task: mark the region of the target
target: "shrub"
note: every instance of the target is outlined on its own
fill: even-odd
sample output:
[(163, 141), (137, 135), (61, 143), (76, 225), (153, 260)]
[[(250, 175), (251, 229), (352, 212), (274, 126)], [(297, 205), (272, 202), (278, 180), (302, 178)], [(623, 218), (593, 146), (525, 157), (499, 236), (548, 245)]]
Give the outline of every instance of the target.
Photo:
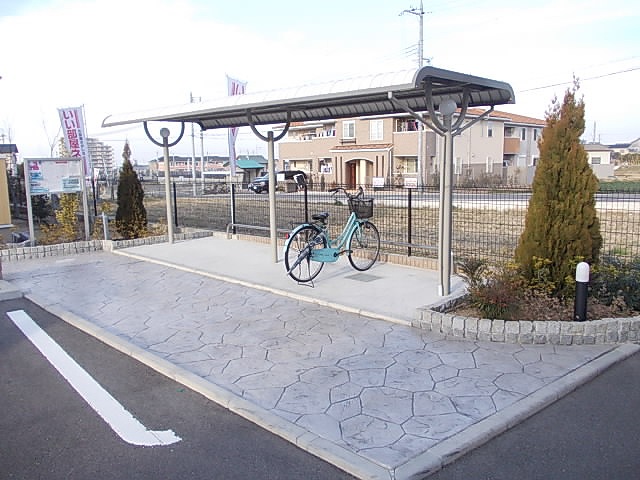
[(640, 258), (636, 258), (629, 262), (625, 262), (614, 257), (605, 257), (600, 265), (596, 266), (591, 272), (590, 285), (590, 294), (601, 302), (606, 305), (611, 305), (622, 300), (630, 308), (637, 311), (640, 310), (640, 289), (637, 288), (640, 283)]
[(48, 244), (71, 242), (76, 241), (79, 237), (78, 225), (79, 225), (77, 214), (80, 204), (79, 195), (75, 193), (67, 193), (60, 196), (59, 208), (55, 213), (57, 223), (53, 225), (43, 225), (42, 229), (43, 233), (43, 243)]
[(144, 195), (144, 191), (137, 175), (130, 161), (131, 154), (128, 143), (125, 143), (123, 154), (123, 164), (120, 173), (117, 195), (116, 227), (118, 231), (124, 239), (139, 238), (147, 234), (147, 214), (143, 203)]
[(599, 222), (595, 207), (595, 193), (598, 187), (598, 181), (587, 161), (587, 155), (580, 141), (585, 126), (584, 115), (585, 106), (582, 99), (576, 99), (577, 83), (572, 90), (567, 90), (562, 105), (555, 98), (546, 116), (546, 124), (539, 142), (540, 156), (532, 186), (532, 194), (527, 211), (524, 230), (520, 238), (515, 254), (516, 261), (521, 265), (523, 274), (530, 282), (534, 277), (535, 257), (549, 259), (547, 279), (554, 287), (553, 295), (567, 296), (573, 275), (571, 262), (577, 257), (582, 257), (591, 264), (597, 263), (602, 241)]
[(477, 308), (483, 317), (494, 319), (510, 319), (518, 313), (518, 299), (523, 295), (522, 278), (512, 265), (504, 265), (490, 271), (485, 265), (481, 267), (481, 262), (474, 262), (475, 269), (470, 269), (473, 273), (468, 284), (470, 300), (473, 306)]

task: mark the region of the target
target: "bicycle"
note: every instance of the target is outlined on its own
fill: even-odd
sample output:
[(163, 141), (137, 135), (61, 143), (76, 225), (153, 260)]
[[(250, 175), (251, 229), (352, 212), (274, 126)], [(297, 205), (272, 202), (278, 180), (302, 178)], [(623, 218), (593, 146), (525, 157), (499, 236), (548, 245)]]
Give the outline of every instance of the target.
[(323, 212), (312, 215), (313, 222), (301, 224), (292, 230), (285, 243), (284, 250), (284, 262), (287, 274), (293, 279), (300, 283), (306, 283), (312, 281), (321, 271), (325, 263), (336, 262), (341, 255), (346, 254), (353, 268), (360, 271), (365, 271), (371, 268), (378, 258), (380, 249), (380, 237), (377, 227), (369, 220), (373, 215), (373, 198), (364, 199), (364, 190), (360, 186), (357, 194), (350, 194), (343, 188), (339, 187), (329, 190), (334, 196), (341, 191), (346, 195), (351, 212), (338, 238), (331, 239), (328, 230), (328, 212)]

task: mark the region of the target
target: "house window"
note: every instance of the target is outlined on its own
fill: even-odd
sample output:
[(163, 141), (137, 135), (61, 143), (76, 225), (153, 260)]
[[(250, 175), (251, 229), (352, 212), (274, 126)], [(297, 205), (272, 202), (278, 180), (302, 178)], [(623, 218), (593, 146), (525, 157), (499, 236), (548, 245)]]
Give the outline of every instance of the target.
[(343, 138), (351, 138), (349, 139), (355, 138), (355, 121), (344, 121), (343, 124)]
[(493, 136), (493, 127), (491, 122), (487, 122), (487, 136), (488, 138), (492, 138)]
[(521, 140), (526, 140), (526, 128), (522, 128), (521, 131)]
[(454, 167), (454, 174), (459, 175), (463, 174), (462, 173), (462, 161), (461, 157), (457, 157), (455, 158)]
[(505, 127), (504, 132), (505, 137), (509, 138), (514, 136), (515, 130), (514, 132), (514, 127)]
[(383, 140), (383, 119), (370, 120), (370, 140)]
[(534, 129), (533, 132), (533, 139), (535, 142), (538, 138), (538, 129)]
[(396, 122), (395, 132), (399, 132), (418, 131), (417, 125), (417, 121), (413, 119), (399, 118)]
[(333, 172), (333, 167), (332, 160), (329, 156), (324, 158), (319, 158), (318, 165), (318, 173), (323, 174), (332, 174)]
[(493, 173), (493, 161), (491, 156), (487, 156), (486, 159), (486, 173)]
[(593, 156), (592, 158), (591, 156), (591, 164), (593, 165), (597, 165), (601, 164), (601, 157), (597, 156)]
[(398, 157), (397, 159), (396, 166), (398, 173), (407, 174), (412, 174), (417, 172), (417, 157)]

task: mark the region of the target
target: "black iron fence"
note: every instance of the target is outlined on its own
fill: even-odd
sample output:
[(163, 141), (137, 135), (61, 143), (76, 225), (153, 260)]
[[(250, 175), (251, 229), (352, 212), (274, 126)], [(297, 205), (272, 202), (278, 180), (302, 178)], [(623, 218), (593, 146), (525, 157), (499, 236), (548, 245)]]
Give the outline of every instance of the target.
[[(456, 257), (469, 256), (480, 257), (495, 261), (510, 261), (524, 225), (531, 190), (526, 188), (496, 187), (489, 188), (453, 188), (453, 250)], [(232, 226), (236, 232), (269, 236), (269, 200), (267, 194), (256, 194), (248, 190), (245, 184), (230, 185), (222, 182), (193, 183), (185, 181), (171, 183), (174, 202), (173, 221), (179, 226), (225, 231)], [(406, 255), (435, 257), (438, 238), (439, 212), (439, 193), (437, 187), (407, 189), (394, 187), (376, 188), (364, 185), (366, 196), (374, 198), (374, 214), (372, 221), (378, 226), (385, 251)], [(596, 205), (600, 220), (603, 239), (603, 253), (626, 259), (640, 257), (640, 188), (622, 190), (602, 189), (596, 195)], [(337, 234), (350, 212), (345, 197), (332, 195), (324, 185), (314, 184), (299, 190), (289, 188), (276, 194), (276, 221), (280, 235), (310, 218), (313, 213), (324, 211), (329, 212), (332, 234)], [(166, 223), (166, 196), (164, 183), (143, 182), (148, 220), (153, 223)], [(117, 186), (99, 184), (90, 190), (90, 209), (99, 215), (101, 202), (111, 202), (115, 213)], [(19, 217), (26, 210), (12, 200), (12, 214)], [(12, 194), (11, 199), (18, 199), (18, 194)]]
[[(531, 190), (526, 188), (493, 187), (489, 189), (479, 188), (455, 188), (453, 192), (453, 249), (456, 256), (473, 256), (502, 261), (510, 260), (524, 227), (525, 217)], [(379, 228), (384, 249), (390, 252), (414, 256), (435, 256), (438, 237), (439, 211), (439, 193), (437, 187), (409, 189), (388, 187), (380, 188), (365, 186), (366, 195), (374, 198), (374, 216), (372, 220)], [(224, 231), (233, 223), (237, 231), (268, 236), (269, 218), (268, 194), (255, 194), (239, 183), (231, 188), (226, 184), (215, 187), (184, 182), (175, 184), (175, 200), (178, 226), (193, 227)], [(604, 240), (603, 253), (629, 258), (640, 256), (640, 189), (634, 191), (603, 190), (595, 196)], [(311, 214), (322, 211), (328, 211), (333, 235), (337, 234), (349, 214), (346, 199), (339, 194), (335, 196), (317, 184), (289, 193), (277, 192), (276, 201), (277, 229), (284, 231), (310, 218)], [(145, 203), (150, 221), (162, 221), (166, 216), (164, 184), (145, 184)]]

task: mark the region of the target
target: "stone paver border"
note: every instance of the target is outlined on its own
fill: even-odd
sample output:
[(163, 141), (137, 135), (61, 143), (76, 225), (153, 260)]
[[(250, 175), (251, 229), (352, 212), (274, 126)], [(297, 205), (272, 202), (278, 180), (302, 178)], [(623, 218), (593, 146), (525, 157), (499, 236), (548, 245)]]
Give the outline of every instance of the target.
[(581, 322), (559, 321), (509, 321), (459, 316), (440, 312), (428, 307), (418, 308), (412, 326), (426, 330), (444, 334), (451, 337), (485, 341), (527, 344), (581, 345), (596, 344), (610, 344), (636, 342), (640, 341), (640, 317), (620, 318), (610, 318)]

